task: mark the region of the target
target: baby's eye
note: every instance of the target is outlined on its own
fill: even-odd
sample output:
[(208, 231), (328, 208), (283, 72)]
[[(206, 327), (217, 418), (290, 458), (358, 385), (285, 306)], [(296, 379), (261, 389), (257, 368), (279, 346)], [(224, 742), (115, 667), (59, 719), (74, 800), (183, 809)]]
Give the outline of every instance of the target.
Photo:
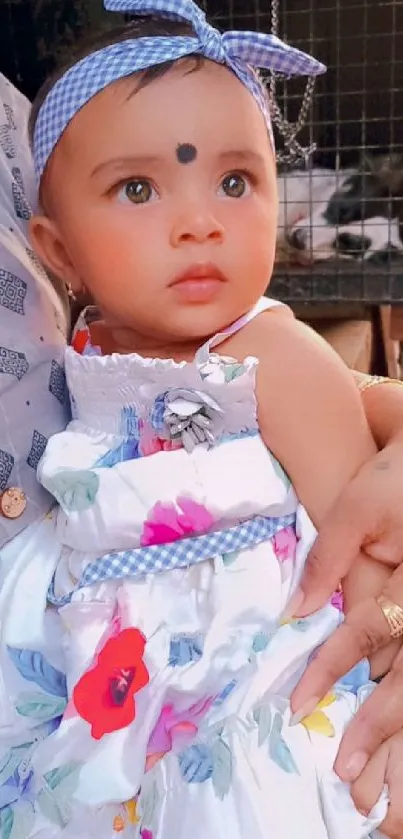
[(247, 176), (237, 173), (231, 173), (224, 178), (220, 186), (220, 192), (221, 192), (228, 197), (239, 199), (250, 192), (250, 183)]
[(145, 179), (132, 179), (124, 184), (124, 186), (119, 190), (118, 197), (120, 200), (126, 203), (127, 201), (138, 205), (147, 203), (153, 200), (157, 197), (157, 193), (149, 180)]

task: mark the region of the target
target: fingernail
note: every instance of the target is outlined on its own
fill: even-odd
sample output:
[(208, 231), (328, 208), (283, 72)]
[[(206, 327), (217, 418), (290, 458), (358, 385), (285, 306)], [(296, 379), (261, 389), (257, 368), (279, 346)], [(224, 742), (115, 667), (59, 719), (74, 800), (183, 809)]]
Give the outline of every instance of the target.
[(281, 624), (285, 623), (292, 619), (301, 607), (304, 601), (305, 597), (303, 590), (301, 588), (297, 588), (287, 604), (281, 617)]
[(353, 754), (346, 764), (344, 773), (342, 771), (343, 779), (344, 780), (351, 783), (357, 780), (357, 779), (361, 774), (367, 763), (369, 759), (369, 755), (362, 751), (360, 751)]
[(291, 716), (289, 724), (291, 727), (299, 724), (304, 719), (313, 713), (320, 701), (320, 697), (314, 696), (302, 706), (300, 710), (297, 711)]

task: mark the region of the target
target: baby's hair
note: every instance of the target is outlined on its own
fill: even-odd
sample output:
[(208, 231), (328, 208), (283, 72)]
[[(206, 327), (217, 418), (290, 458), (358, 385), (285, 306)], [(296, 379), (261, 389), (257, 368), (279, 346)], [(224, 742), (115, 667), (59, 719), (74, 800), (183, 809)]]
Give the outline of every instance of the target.
[[(191, 36), (195, 34), (190, 24), (151, 16), (137, 17), (125, 24), (92, 36), (82, 41), (71, 56), (69, 61), (58, 67), (44, 83), (37, 94), (32, 105), (29, 121), (29, 138), (32, 147), (36, 121), (40, 110), (47, 96), (58, 81), (67, 71), (81, 60), (92, 54), (109, 46), (123, 42), (127, 40), (148, 37)], [(171, 60), (151, 67), (145, 70), (133, 74), (136, 78), (136, 91), (137, 91), (166, 74), (178, 60)], [(190, 65), (189, 73), (198, 70), (207, 60), (203, 55), (195, 53), (184, 58)], [(260, 79), (264, 95), (268, 97), (267, 88)]]
[[(109, 46), (133, 39), (137, 39), (146, 37), (193, 36), (194, 32), (190, 24), (183, 22), (148, 16), (146, 17), (137, 17), (129, 22), (113, 29), (101, 32), (83, 40), (72, 54), (68, 62), (62, 64), (48, 77), (39, 90), (32, 104), (29, 121), (29, 138), (32, 146), (36, 121), (40, 110), (46, 98), (55, 85), (66, 72), (81, 60), (92, 54)], [(153, 66), (141, 72), (136, 72), (136, 90), (139, 90), (167, 73), (176, 62), (171, 60), (161, 64)], [(198, 69), (206, 60), (202, 55), (195, 54), (188, 57), (192, 64), (191, 71)]]

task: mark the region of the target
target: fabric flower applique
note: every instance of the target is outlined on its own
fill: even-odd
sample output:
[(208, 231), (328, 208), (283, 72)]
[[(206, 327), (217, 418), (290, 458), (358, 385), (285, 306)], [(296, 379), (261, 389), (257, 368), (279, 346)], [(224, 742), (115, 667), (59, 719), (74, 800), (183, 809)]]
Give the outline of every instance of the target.
[(203, 534), (210, 531), (214, 523), (214, 519), (205, 507), (192, 499), (185, 497), (177, 498), (176, 504), (158, 502), (152, 509), (144, 525), (141, 540), (141, 546), (145, 547), (153, 545), (171, 543), (183, 538)]
[(73, 700), (77, 713), (91, 725), (92, 738), (99, 740), (106, 734), (125, 728), (135, 719), (136, 711), (134, 696), (149, 683), (149, 675), (143, 657), (146, 641), (139, 629), (129, 628), (123, 630), (116, 636), (110, 638), (97, 656), (95, 665), (80, 678), (73, 691)]
[(153, 426), (161, 438), (181, 443), (188, 452), (192, 452), (197, 445), (205, 443), (212, 445), (215, 441), (214, 427), (216, 420), (224, 414), (223, 410), (214, 399), (205, 393), (188, 388), (175, 388), (156, 398), (152, 418)]

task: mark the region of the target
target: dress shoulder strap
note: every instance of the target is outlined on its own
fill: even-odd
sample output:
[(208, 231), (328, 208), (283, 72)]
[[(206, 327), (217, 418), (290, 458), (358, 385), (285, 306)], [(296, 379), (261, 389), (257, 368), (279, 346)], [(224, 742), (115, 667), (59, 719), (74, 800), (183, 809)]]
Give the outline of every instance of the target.
[(205, 364), (208, 360), (211, 349), (216, 347), (229, 337), (235, 334), (261, 313), (267, 310), (285, 305), (279, 301), (271, 298), (262, 297), (251, 310), (222, 331), (211, 338), (197, 351), (195, 358), (196, 364), (201, 365)]

